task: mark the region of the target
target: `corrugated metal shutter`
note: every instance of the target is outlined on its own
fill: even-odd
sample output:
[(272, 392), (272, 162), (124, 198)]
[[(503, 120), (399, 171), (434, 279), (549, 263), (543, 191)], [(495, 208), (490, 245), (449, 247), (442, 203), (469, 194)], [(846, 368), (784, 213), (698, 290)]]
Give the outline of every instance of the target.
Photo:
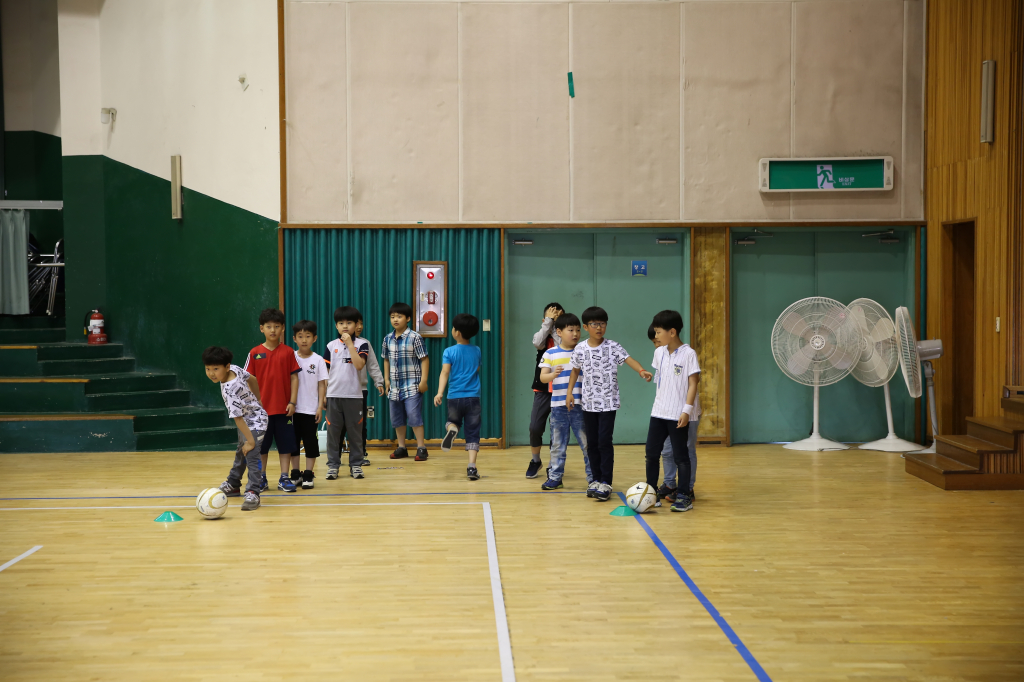
[[(500, 229), (370, 229), (318, 228), (285, 230), (285, 311), (289, 326), (299, 319), (312, 319), (320, 328), (314, 351), (324, 354), (326, 344), (336, 337), (332, 312), (340, 305), (352, 305), (362, 312), (365, 324), (364, 337), (370, 341), (379, 359), (381, 342), (390, 329), (387, 310), (397, 300), (412, 304), (412, 262), (418, 260), (448, 261), (449, 276), (449, 309), (452, 316), (464, 312), (492, 322), (491, 332), (481, 332), (472, 341), (482, 349), (482, 438), (501, 438), (501, 402), (500, 253)], [(424, 339), (431, 362), (428, 394), (424, 394), (424, 415), (427, 438), (441, 438), (445, 421), (445, 407), (433, 407), (444, 348), (454, 343), (449, 331), (447, 339)], [(394, 439), (386, 399), (378, 396), (371, 386), (369, 405), (375, 406), (375, 418), (368, 421), (369, 439)]]

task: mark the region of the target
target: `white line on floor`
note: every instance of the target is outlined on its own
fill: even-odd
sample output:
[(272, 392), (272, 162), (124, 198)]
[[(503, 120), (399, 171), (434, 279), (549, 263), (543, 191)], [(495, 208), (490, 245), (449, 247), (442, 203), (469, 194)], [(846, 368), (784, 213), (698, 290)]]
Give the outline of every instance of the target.
[(7, 562), (0, 566), (0, 572), (6, 569), (25, 558), (40, 550), (44, 546), (40, 545), (34, 547), (17, 557)]
[[(296, 503), (292, 504), (264, 503), (261, 507), (324, 507), (347, 506), (413, 506), (436, 505), (440, 506), (463, 505), (473, 505), (482, 504), (479, 502), (400, 502), (396, 503)], [(0, 508), (0, 511), (60, 510), (76, 511), (81, 510), (135, 509), (183, 509), (194, 508), (194, 505), (162, 505), (126, 506), (89, 506), (45, 507)]]
[(499, 655), (503, 682), (515, 682), (515, 674), (508, 625), (503, 596), (503, 590), (500, 575), (490, 503), (484, 501), (483, 507), (487, 544), (488, 558), (498, 640)]

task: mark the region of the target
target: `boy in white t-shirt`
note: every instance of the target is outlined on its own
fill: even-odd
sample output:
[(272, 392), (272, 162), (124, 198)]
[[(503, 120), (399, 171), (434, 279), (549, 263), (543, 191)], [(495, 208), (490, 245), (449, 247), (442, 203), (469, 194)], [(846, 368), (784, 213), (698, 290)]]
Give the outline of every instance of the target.
[[(301, 320), (293, 325), (293, 340), (298, 348), (294, 353), (300, 369), (295, 411), (293, 422), (296, 439), (296, 450), (291, 456), (290, 478), (297, 488), (313, 489), (314, 470), (315, 463), (320, 454), (317, 436), (318, 426), (322, 418), (326, 397), (328, 374), (328, 369), (323, 357), (310, 349), (317, 339), (317, 324), (309, 320)], [(305, 447), (305, 471), (299, 471), (299, 447)]]
[[(550, 405), (550, 418), (551, 438), (548, 477), (541, 487), (545, 491), (563, 488), (562, 481), (570, 432), (575, 436), (583, 455), (588, 485), (587, 497), (593, 497), (599, 485), (593, 478), (587, 451), (587, 438), (584, 430), (582, 409), (578, 404), (571, 410), (566, 407), (566, 398), (571, 370), (571, 356), (580, 338), (581, 325), (578, 317), (570, 313), (564, 313), (554, 320), (554, 327), (559, 338), (559, 344), (545, 351), (538, 365), (540, 369), (539, 380), (545, 384), (551, 384)], [(578, 403), (582, 399), (578, 383), (574, 392), (574, 401)]]
[(330, 368), (327, 388), (328, 456), (326, 480), (337, 480), (341, 462), (341, 432), (345, 430), (349, 445), (349, 464), (351, 478), (364, 479), (362, 464), (364, 457), (363, 425), (364, 419), (363, 396), (359, 373), (365, 366), (369, 351), (369, 341), (354, 335), (357, 327), (363, 316), (355, 307), (343, 306), (336, 309), (334, 317), (339, 338), (332, 341), (327, 345)]
[(678, 487), (671, 510), (676, 513), (692, 510), (692, 498), (683, 486), (683, 482), (689, 482), (691, 470), (688, 442), (691, 430), (696, 431), (699, 417), (701, 413), (698, 390), (700, 370), (696, 353), (690, 346), (681, 342), (679, 334), (683, 326), (680, 312), (665, 309), (655, 315), (652, 324), (657, 339), (662, 345), (655, 350), (652, 366), (657, 372), (657, 392), (652, 410), (646, 448), (646, 472), (648, 485), (657, 488), (661, 454), (666, 437), (670, 439), (677, 470)]
[(611, 497), (614, 462), (613, 432), (616, 414), (620, 404), (617, 373), (619, 365), (626, 364), (646, 381), (651, 381), (652, 375), (627, 353), (621, 345), (605, 337), (608, 320), (607, 312), (598, 306), (585, 309), (582, 318), (589, 335), (588, 340), (578, 343), (571, 356), (572, 370), (569, 380), (569, 387), (566, 397), (566, 407), (571, 410), (575, 402), (573, 393), (578, 377), (582, 370), (583, 378), (582, 397), (583, 419), (586, 433), (588, 454), (595, 479), (600, 485), (591, 496), (598, 501), (607, 501)]
[(238, 431), (238, 441), (235, 458), (227, 478), (219, 487), (228, 497), (240, 496), (241, 476), (248, 468), (248, 481), (241, 510), (248, 511), (257, 509), (260, 505), (260, 494), (263, 478), (263, 472), (260, 454), (260, 446), (268, 426), (268, 417), (259, 400), (259, 386), (256, 378), (238, 366), (231, 364), (234, 355), (227, 348), (212, 346), (204, 350), (202, 356), (206, 374), (211, 381), (220, 384), (221, 393), (229, 414), (234, 421)]

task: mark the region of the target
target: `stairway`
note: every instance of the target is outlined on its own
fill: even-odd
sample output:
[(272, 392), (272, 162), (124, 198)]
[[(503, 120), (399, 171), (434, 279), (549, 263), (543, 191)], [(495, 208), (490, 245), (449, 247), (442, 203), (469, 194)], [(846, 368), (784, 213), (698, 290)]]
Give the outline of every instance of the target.
[(905, 471), (945, 490), (1009, 490), (1024, 489), (1024, 386), (1004, 386), (1001, 404), (1005, 413), (1005, 417), (967, 417), (967, 435), (936, 436), (936, 454), (906, 454)]
[(67, 343), (63, 318), (7, 316), (0, 318), (0, 452), (48, 452), (182, 450), (234, 450), (236, 427), (227, 423), (224, 408), (191, 407), (189, 391), (177, 387), (177, 377), (173, 373), (136, 370), (134, 358), (125, 356), (122, 344), (92, 346), (82, 343)]

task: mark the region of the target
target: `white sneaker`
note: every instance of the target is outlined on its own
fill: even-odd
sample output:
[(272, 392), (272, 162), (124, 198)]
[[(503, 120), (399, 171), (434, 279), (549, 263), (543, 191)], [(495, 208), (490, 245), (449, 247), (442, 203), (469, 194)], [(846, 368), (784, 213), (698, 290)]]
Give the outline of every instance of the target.
[(601, 484), (597, 481), (593, 481), (588, 485), (587, 494), (587, 498), (593, 498), (595, 493), (600, 489)]
[(360, 479), (364, 478), (363, 472), (361, 466), (356, 466), (351, 467), (351, 477), (354, 479)]

